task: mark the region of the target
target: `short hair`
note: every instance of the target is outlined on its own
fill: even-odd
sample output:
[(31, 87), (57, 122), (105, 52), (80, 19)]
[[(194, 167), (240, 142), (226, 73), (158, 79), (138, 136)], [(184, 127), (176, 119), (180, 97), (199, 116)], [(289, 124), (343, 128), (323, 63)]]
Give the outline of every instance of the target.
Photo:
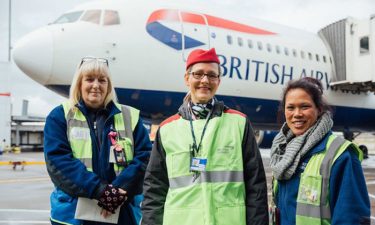
[(279, 108), (279, 112), (285, 113), (285, 105), (286, 97), (287, 93), (291, 90), (297, 89), (301, 89), (303, 90), (309, 95), (320, 112), (319, 116), (324, 113), (327, 112), (331, 112), (331, 108), (323, 97), (323, 87), (322, 83), (318, 80), (314, 78), (310, 77), (305, 77), (298, 79), (289, 81), (287, 85), (283, 90), (282, 97)]
[(107, 93), (104, 100), (104, 107), (108, 106), (108, 103), (112, 101), (116, 103), (117, 99), (116, 95), (112, 81), (109, 69), (107, 64), (100, 61), (94, 58), (95, 59), (83, 62), (83, 64), (81, 60), (76, 69), (70, 88), (69, 100), (72, 109), (76, 109), (75, 105), (76, 106), (82, 98), (81, 88), (82, 82), (82, 78), (86, 75), (92, 74), (93, 75), (103, 75), (107, 76), (108, 80), (108, 84)]
[[(191, 101), (191, 94), (190, 89), (186, 94), (183, 100), (184, 103), (187, 103)], [(186, 69), (185, 76), (191, 72), (192, 72), (192, 70), (193, 66), (197, 63), (191, 65)], [(221, 75), (221, 68), (220, 64), (216, 63), (218, 66), (218, 72), (220, 78)], [(204, 63), (213, 63), (211, 62), (201, 62)]]

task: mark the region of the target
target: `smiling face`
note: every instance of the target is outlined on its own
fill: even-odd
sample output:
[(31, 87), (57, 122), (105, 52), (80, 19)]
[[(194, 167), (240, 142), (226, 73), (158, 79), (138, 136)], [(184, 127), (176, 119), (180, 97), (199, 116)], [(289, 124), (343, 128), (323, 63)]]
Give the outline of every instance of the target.
[(285, 116), (288, 127), (290, 128), (294, 135), (298, 136), (303, 134), (311, 127), (315, 124), (319, 115), (320, 111), (316, 106), (310, 95), (301, 88), (295, 88), (297, 89), (292, 89), (287, 92), (285, 99)]
[(82, 76), (80, 92), (81, 91), (82, 98), (86, 105), (90, 108), (97, 109), (104, 106), (104, 102), (108, 92), (108, 77), (105, 75), (100, 74), (98, 75), (90, 74), (86, 74)]
[[(184, 77), (185, 83), (188, 87), (190, 91), (191, 95), (191, 99), (193, 103), (207, 103), (211, 99), (212, 99), (216, 92), (219, 86), (220, 82), (220, 76), (215, 79), (209, 79), (206, 74), (201, 80), (196, 78), (191, 74), (187, 72)], [(219, 75), (219, 65), (216, 63), (197, 63), (192, 66), (190, 72), (195, 72), (208, 74), (215, 75), (213, 74)]]

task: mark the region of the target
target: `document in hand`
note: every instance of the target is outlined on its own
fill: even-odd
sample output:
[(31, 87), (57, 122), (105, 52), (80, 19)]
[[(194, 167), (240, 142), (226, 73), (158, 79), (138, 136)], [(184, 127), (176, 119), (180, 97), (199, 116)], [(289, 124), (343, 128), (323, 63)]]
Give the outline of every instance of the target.
[(112, 214), (105, 218), (100, 214), (102, 208), (97, 205), (98, 201), (94, 199), (91, 199), (79, 197), (76, 209), (75, 215), (75, 219), (93, 221), (104, 222), (108, 223), (117, 224), (118, 222), (119, 215), (120, 209), (117, 209), (115, 214)]

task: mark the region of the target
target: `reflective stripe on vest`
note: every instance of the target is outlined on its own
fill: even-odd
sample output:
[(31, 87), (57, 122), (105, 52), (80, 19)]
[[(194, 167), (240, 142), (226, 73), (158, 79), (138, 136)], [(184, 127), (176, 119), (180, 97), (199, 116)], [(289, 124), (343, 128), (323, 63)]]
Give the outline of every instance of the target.
[(329, 183), (332, 166), (337, 158), (351, 145), (354, 147), (360, 160), (362, 160), (362, 154), (358, 147), (352, 143), (340, 137), (336, 137), (335, 135), (331, 135), (327, 142), (326, 151), (313, 155), (309, 161), (303, 173), (302, 172), (298, 193), (297, 201), (296, 224), (299, 225), (303, 225), (307, 224), (311, 225), (330, 224), (331, 216), (329, 201)]
[[(243, 173), (242, 143), (246, 122), (246, 118), (237, 114), (223, 113), (221, 117), (216, 117), (211, 119), (207, 126), (206, 132), (202, 141), (202, 145), (197, 157), (207, 158), (207, 163), (205, 171), (200, 173), (197, 179), (193, 180), (193, 174), (190, 170), (190, 146), (192, 143), (192, 138), (189, 121), (182, 118), (175, 117), (175, 120), (162, 124), (160, 130), (161, 143), (166, 153), (166, 160), (169, 183), (169, 187), (164, 208), (163, 224), (166, 225), (176, 224), (177, 220), (179, 225), (194, 225), (198, 224), (202, 225), (213, 224), (234, 224), (239, 225), (246, 224), (246, 217), (245, 200), (246, 196)], [(205, 120), (194, 120), (193, 125), (195, 134), (199, 143)]]
[[(74, 110), (70, 106), (70, 102), (65, 102), (61, 105), (63, 105), (65, 116), (67, 123), (67, 135), (74, 157), (80, 160), (87, 168), (87, 170), (92, 171), (92, 142), (90, 134), (90, 129), (87, 122), (86, 118), (78, 108)], [(133, 158), (134, 153), (133, 140), (133, 136), (132, 134), (139, 118), (139, 111), (131, 107), (118, 104), (114, 105), (123, 112), (114, 115), (114, 126), (116, 130), (119, 134), (119, 138), (118, 142), (124, 149), (125, 155), (129, 163)], [(124, 168), (114, 165), (116, 171), (120, 170), (120, 171)]]

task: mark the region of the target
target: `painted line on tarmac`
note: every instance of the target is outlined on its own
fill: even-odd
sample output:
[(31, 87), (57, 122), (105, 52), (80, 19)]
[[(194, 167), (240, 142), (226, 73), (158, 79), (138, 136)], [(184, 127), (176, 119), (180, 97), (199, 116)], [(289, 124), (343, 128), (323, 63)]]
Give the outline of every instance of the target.
[(0, 161), (0, 166), (2, 165), (6, 166), (4, 165), (15, 165), (13, 164), (22, 165), (43, 165), (47, 164), (43, 161), (29, 161), (29, 162), (22, 160), (17, 160), (15, 161)]
[(369, 194), (369, 197), (373, 198), (374, 199), (375, 199), (375, 195), (371, 194)]
[(0, 209), (0, 212), (25, 212), (40, 213), (48, 213), (51, 211), (49, 210), (41, 210), (25, 209)]
[(50, 224), (50, 221), (30, 221), (14, 220), (0, 220), (0, 224)]
[(27, 182), (44, 181), (50, 181), (50, 178), (48, 177), (36, 177), (34, 178), (28, 178), (18, 179), (14, 179), (0, 180), (0, 184), (15, 183), (23, 182)]
[(374, 185), (375, 184), (375, 180), (373, 180), (365, 183), (368, 185)]

